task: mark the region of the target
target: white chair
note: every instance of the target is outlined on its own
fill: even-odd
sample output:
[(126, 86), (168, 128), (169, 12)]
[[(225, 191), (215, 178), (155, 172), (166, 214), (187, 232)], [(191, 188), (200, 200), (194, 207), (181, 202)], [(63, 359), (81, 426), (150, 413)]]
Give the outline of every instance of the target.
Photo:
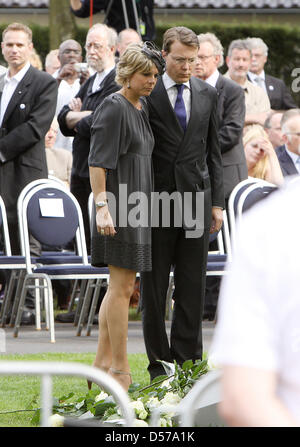
[[(129, 404), (130, 400), (127, 394), (119, 383), (106, 373), (94, 367), (78, 363), (64, 362), (12, 361), (0, 361), (0, 375), (36, 375), (41, 376), (41, 395), (42, 399), (41, 412), (41, 426), (46, 427), (50, 427), (50, 417), (52, 414), (52, 376), (68, 376), (83, 377), (91, 381), (111, 394), (116, 402), (120, 407), (123, 418), (124, 426), (129, 427), (133, 427), (134, 423), (134, 414), (132, 409)], [(80, 426), (80, 420), (76, 419), (74, 425)]]

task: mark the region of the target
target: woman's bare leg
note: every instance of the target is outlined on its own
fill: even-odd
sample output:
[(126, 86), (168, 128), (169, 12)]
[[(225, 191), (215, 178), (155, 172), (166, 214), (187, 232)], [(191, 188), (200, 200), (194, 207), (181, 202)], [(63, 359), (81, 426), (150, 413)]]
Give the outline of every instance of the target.
[[(94, 365), (106, 371), (111, 367), (110, 374), (127, 390), (130, 384), (129, 367), (127, 355), (128, 315), (129, 304), (134, 288), (136, 272), (131, 270), (113, 266), (109, 266), (110, 274), (109, 286), (100, 308), (99, 317), (99, 335), (97, 353)], [(119, 374), (115, 371), (121, 371), (128, 374)]]

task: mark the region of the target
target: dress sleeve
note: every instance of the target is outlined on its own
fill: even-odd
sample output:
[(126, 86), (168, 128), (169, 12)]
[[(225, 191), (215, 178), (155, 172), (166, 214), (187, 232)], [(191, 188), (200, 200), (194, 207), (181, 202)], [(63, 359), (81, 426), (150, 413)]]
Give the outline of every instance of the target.
[(91, 141), (89, 159), (89, 166), (100, 167), (113, 170), (116, 169), (119, 157), (127, 152), (128, 146), (128, 139), (126, 133), (126, 113), (124, 105), (115, 97), (107, 97), (96, 110), (94, 114), (91, 130)]

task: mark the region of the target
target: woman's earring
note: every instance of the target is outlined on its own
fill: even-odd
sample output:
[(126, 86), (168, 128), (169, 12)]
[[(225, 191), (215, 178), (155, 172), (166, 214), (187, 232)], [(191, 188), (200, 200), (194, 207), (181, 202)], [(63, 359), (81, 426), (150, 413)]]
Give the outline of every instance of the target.
[(128, 80), (127, 88), (130, 89), (130, 82)]

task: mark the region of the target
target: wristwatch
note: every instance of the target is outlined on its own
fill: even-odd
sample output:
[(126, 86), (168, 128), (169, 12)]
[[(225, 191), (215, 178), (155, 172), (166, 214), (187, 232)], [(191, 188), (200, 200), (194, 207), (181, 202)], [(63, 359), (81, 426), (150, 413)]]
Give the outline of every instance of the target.
[(97, 208), (101, 208), (107, 205), (107, 201), (98, 201), (100, 202), (96, 202), (95, 205)]

